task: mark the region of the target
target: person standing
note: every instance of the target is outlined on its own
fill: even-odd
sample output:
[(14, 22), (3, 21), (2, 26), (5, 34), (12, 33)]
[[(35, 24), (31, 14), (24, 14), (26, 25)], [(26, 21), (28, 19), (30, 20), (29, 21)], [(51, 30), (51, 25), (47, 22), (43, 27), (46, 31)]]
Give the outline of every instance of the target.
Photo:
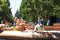
[(39, 17), (38, 18), (38, 24), (41, 25), (43, 24), (43, 19)]
[(39, 17), (38, 18), (38, 24), (34, 27), (34, 31), (38, 32), (42, 32), (44, 30), (43, 27), (43, 19)]

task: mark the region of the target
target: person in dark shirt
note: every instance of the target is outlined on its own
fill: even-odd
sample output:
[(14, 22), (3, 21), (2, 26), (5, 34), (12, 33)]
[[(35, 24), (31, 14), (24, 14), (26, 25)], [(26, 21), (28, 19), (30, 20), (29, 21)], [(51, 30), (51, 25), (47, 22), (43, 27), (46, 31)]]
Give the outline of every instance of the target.
[(56, 16), (52, 16), (48, 19), (50, 19), (50, 26), (52, 26), (54, 22), (55, 24), (56, 22)]

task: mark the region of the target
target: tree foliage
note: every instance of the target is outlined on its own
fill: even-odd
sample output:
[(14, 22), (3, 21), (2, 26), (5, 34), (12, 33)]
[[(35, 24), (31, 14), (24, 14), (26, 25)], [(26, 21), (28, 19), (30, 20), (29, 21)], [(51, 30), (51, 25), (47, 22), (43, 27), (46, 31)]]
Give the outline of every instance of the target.
[(60, 11), (60, 0), (56, 1), (58, 0), (22, 0), (22, 1), (19, 11), (19, 15), (23, 18), (27, 20), (35, 22), (36, 20), (37, 22), (37, 17), (39, 16), (45, 18), (47, 17), (45, 16), (50, 16), (57, 15), (55, 16), (60, 17), (60, 13), (59, 15)]
[(13, 20), (13, 17), (11, 11), (12, 10), (8, 7), (10, 7), (9, 0), (0, 0), (0, 22), (2, 20), (6, 20), (10, 22), (14, 21)]

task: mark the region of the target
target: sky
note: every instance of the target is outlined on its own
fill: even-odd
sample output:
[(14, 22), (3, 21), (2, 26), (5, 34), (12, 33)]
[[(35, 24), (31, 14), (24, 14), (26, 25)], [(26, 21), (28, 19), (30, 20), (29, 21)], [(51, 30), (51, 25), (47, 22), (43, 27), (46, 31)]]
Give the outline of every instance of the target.
[(17, 10), (19, 10), (19, 8), (21, 4), (21, 1), (23, 0), (9, 0), (10, 2), (10, 7), (14, 18), (14, 16)]

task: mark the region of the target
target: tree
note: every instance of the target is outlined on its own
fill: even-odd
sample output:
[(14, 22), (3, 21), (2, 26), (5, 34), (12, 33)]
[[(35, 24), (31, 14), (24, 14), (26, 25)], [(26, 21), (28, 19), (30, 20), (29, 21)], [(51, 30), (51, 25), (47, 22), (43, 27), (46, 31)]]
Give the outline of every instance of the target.
[[(59, 11), (60, 11), (60, 6), (59, 6), (60, 5), (60, 0), (57, 1), (57, 0), (22, 0), (22, 2), (19, 10), (20, 13), (19, 14), (23, 18), (30, 21), (32, 21), (34, 22), (37, 21), (37, 18), (38, 16), (43, 17), (44, 19), (46, 19), (46, 16), (53, 16), (53, 15), (56, 15), (56, 16), (59, 15), (58, 17), (60, 17), (59, 13), (60, 13)], [(58, 4), (58, 5), (57, 4)], [(58, 13), (58, 14), (57, 14)], [(57, 14), (57, 15), (56, 14)]]
[(10, 22), (14, 21), (13, 20), (13, 18), (10, 7), (9, 0), (0, 0), (0, 22), (2, 20), (6, 20)]
[(15, 17), (20, 18), (19, 11), (17, 9), (15, 16)]

